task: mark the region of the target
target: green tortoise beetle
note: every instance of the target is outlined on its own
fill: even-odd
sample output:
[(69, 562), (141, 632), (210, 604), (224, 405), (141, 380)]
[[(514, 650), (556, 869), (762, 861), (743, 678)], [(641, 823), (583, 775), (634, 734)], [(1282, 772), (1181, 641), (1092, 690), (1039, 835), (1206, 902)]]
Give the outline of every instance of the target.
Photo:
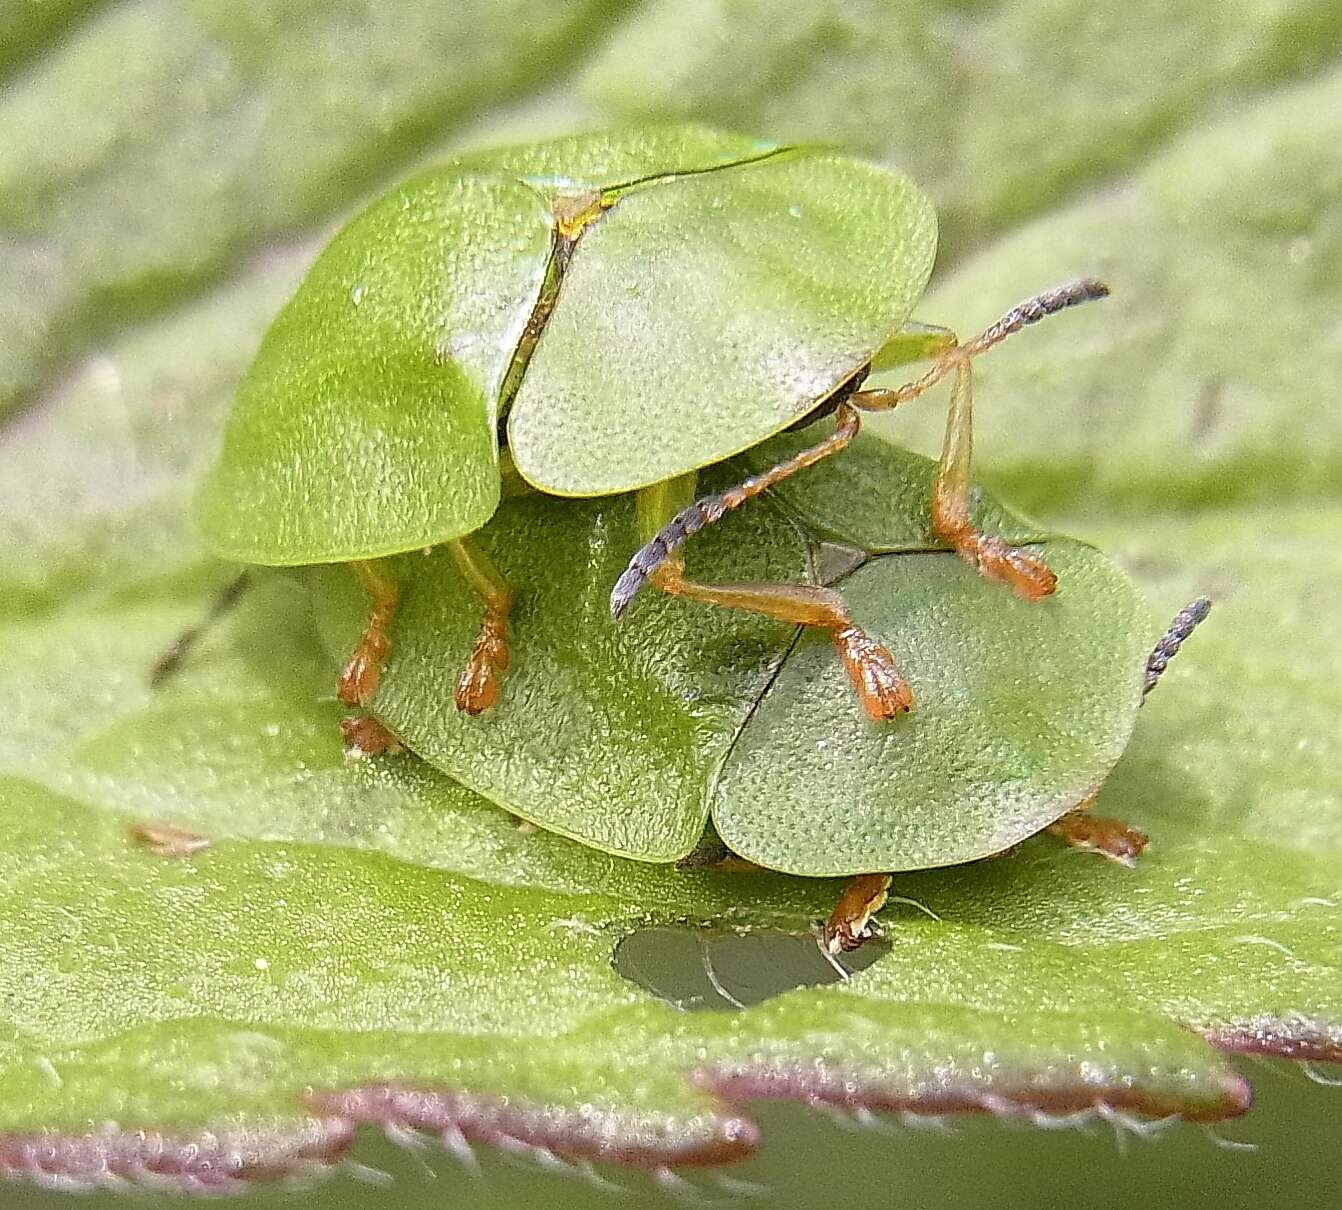
[[(399, 552), (444, 544), (482, 600), (484, 621), (454, 693), (458, 707), (474, 714), (494, 704), (508, 660), (507, 619), (513, 595), (472, 537), (494, 514), (504, 481), (566, 498), (640, 491), (653, 518), (668, 485), (829, 410), (836, 418), (834, 433), (765, 473), (674, 515), (634, 558), (611, 597), (617, 617), (645, 581), (673, 594), (828, 629), (866, 713), (884, 719), (911, 708), (913, 697), (887, 651), (856, 626), (838, 594), (813, 585), (703, 585), (686, 579), (675, 547), (703, 524), (850, 443), (864, 411), (888, 410), (952, 375), (951, 421), (931, 506), (937, 534), (981, 571), (1033, 599), (1053, 592), (1053, 573), (1034, 555), (976, 532), (968, 517), (972, 358), (1029, 322), (1108, 292), (1089, 279), (1041, 294), (962, 346), (948, 331), (905, 322), (931, 270), (936, 238), (933, 210), (924, 195), (900, 173), (820, 150), (785, 146), (683, 126), (622, 133), (601, 134), (469, 156), (410, 180), (368, 208), (336, 235), (272, 326), (236, 397), (220, 455), (197, 497), (197, 522), (208, 543), (223, 557), (266, 566), (349, 562), (373, 601), (368, 624), (340, 678), (339, 697), (353, 707), (370, 702), (389, 650), (399, 592), (381, 560)], [(928, 372), (900, 389), (862, 390), (869, 370), (931, 356)]]
[[(477, 538), (506, 495), (529, 492), (578, 500), (636, 493), (643, 542), (610, 586), (609, 613), (618, 618), (642, 587), (825, 632), (866, 718), (878, 722), (913, 710), (915, 697), (887, 646), (859, 625), (840, 591), (821, 583), (701, 583), (686, 576), (680, 545), (704, 526), (854, 443), (863, 413), (896, 408), (949, 376), (952, 384), (946, 439), (927, 502), (933, 537), (986, 579), (1001, 580), (1028, 602), (1051, 596), (1058, 580), (1037, 552), (975, 526), (970, 497), (972, 358), (1042, 317), (1109, 292), (1091, 278), (1047, 291), (1014, 308), (970, 342), (908, 319), (932, 269), (937, 230), (930, 202), (903, 174), (830, 152), (671, 125), (470, 154), (411, 179), (368, 207), (334, 237), (269, 330), (233, 404), (220, 454), (197, 496), (197, 525), (218, 555), (266, 567), (349, 563), (372, 604), (337, 682), (340, 700), (362, 710), (371, 706), (392, 646), (402, 591), (388, 561), (402, 552), (442, 547), (482, 605), (482, 618), (452, 695), (458, 711), (475, 716), (495, 706), (510, 662), (509, 621), (515, 593)], [(831, 415), (832, 432), (738, 482), (689, 504), (698, 473)], [(859, 878), (827, 930), (835, 945), (856, 943), (879, 895)], [(928, 369), (899, 388), (866, 388), (870, 372), (926, 359)], [(346, 737), (366, 749), (392, 740), (371, 718), (346, 719)]]

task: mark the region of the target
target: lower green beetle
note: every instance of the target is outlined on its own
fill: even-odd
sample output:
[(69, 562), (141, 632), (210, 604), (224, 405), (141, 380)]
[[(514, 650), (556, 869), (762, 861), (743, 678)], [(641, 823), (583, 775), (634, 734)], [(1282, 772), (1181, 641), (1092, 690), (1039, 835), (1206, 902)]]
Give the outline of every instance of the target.
[[(237, 395), (220, 456), (198, 496), (198, 526), (220, 556), (270, 566), (350, 564), (370, 603), (339, 677), (340, 700), (387, 718), (382, 671), (404, 638), (405, 575), (392, 556), (436, 547), (478, 602), (454, 694), (455, 708), (473, 717), (496, 705), (511, 658), (508, 621), (519, 595), (502, 571), (500, 500), (520, 494), (600, 501), (632, 493), (630, 544), (607, 588), (609, 613), (619, 617), (642, 586), (824, 633), (870, 727), (915, 709), (914, 692), (890, 649), (823, 577), (717, 583), (688, 579), (680, 547), (691, 534), (855, 443), (863, 413), (893, 409), (947, 377), (953, 382), (945, 447), (925, 495), (917, 549), (951, 551), (981, 577), (1004, 582), (1026, 603), (1052, 596), (1059, 581), (1027, 533), (990, 532), (976, 520), (970, 488), (972, 359), (1026, 325), (1108, 292), (1102, 282), (1081, 279), (1020, 304), (970, 342), (908, 319), (932, 267), (937, 232), (930, 202), (900, 173), (828, 152), (677, 126), (579, 137), (464, 156), (401, 185), (357, 216), (331, 241), (269, 331)], [(613, 840), (599, 824), (575, 824), (506, 794), (497, 800), (526, 817), (624, 855), (658, 861), (685, 856), (709, 812), (688, 813), (673, 840)], [(1092, 789), (1118, 752), (1107, 734), (1077, 785), (1052, 786), (998, 849), (1066, 812), (1058, 793)], [(738, 842), (731, 847), (776, 868), (828, 874), (899, 868), (882, 844), (819, 865), (754, 854)], [(695, 500), (697, 474), (780, 446), (779, 457)], [(454, 760), (398, 716), (391, 730), (464, 781), (492, 792)], [(535, 704), (506, 701), (474, 724), (476, 748)], [(867, 388), (868, 374), (925, 358), (928, 369), (900, 388)], [(862, 912), (849, 912), (830, 934), (846, 942), (860, 935)], [(832, 418), (833, 429), (800, 445), (787, 434)], [(346, 735), (366, 742), (380, 730), (354, 718)], [(1125, 667), (1130, 707), (1139, 668)], [(525, 661), (529, 639), (519, 623), (518, 658)]]

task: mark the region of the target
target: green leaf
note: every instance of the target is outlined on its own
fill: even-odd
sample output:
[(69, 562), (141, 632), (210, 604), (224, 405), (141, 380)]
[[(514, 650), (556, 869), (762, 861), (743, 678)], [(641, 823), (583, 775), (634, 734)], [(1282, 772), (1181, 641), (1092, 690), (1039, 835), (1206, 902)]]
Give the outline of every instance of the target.
[(6, 287), (0, 309), (9, 336), (0, 352), (0, 411), (119, 321), (154, 313), (303, 225), (327, 223), (382, 177), (399, 173), (427, 142), (474, 119), (481, 109), (554, 76), (619, 4), (594, 0), (545, 9), (529, 0), (476, 0), (447, 9), (398, 8), (374, 15), (353, 0), (239, 5), (227, 0), (103, 7), (53, 41), (49, 51), (0, 102), (0, 221), (8, 237), (0, 258)]
[[(192, 1185), (277, 1175), (339, 1158), (359, 1117), (580, 1157), (723, 1160), (754, 1145), (752, 1098), (926, 1111), (1227, 1116), (1247, 1103), (1225, 1050), (1336, 1060), (1342, 1053), (1337, 635), (1339, 427), (1333, 394), (1339, 256), (1337, 5), (1320, 0), (1233, 6), (819, 3), (422, 6), (16, 3), (1, 7), (0, 395), (24, 412), (0, 434), (0, 689), (8, 706), (0, 740), (0, 1168), (81, 1182), (163, 1173)], [(981, 476), (1047, 521), (1013, 536), (1076, 531), (1121, 558), (1164, 615), (1202, 591), (1216, 610), (1151, 700), (1097, 807), (1147, 829), (1153, 844), (1133, 871), (1033, 838), (1002, 859), (898, 877), (884, 919), (892, 946), (851, 981), (761, 997), (728, 967), (631, 983), (609, 966), (621, 939), (644, 929), (781, 944), (831, 905), (839, 883), (764, 873), (672, 872), (519, 828), (503, 812), (416, 760), (348, 762), (339, 748), (329, 666), (295, 583), (270, 583), (214, 632), (176, 683), (152, 694), (145, 669), (233, 571), (203, 557), (186, 506), (258, 341), (330, 228), (423, 158), (655, 111), (781, 139), (831, 139), (906, 169), (936, 200), (945, 234), (941, 275), (919, 316), (970, 333), (1019, 296), (1085, 271), (1109, 275), (1114, 300), (1014, 338), (980, 363)], [(789, 490), (751, 524), (798, 519), (837, 543), (898, 550), (921, 540), (856, 467), (812, 470), (809, 507)], [(194, 856), (158, 856), (127, 838), (144, 821), (167, 821), (213, 840)], [(685, 1014), (661, 1003), (694, 975), (751, 1007)], [(942, 420), (931, 397), (888, 421), (895, 436), (934, 443)], [(822, 550), (820, 575), (848, 567), (841, 547)]]
[[(900, 165), (931, 189), (956, 256), (987, 235), (1029, 218), (1141, 161), (1176, 132), (1251, 106), (1264, 88), (1310, 75), (1336, 61), (1342, 14), (1330, 0), (1287, 0), (1256, 6), (1137, 4), (1078, 8), (1075, 0), (999, 5), (878, 0), (821, 0), (800, 13), (787, 0), (693, 1), (647, 5), (623, 23), (587, 68), (582, 85), (603, 111), (633, 122), (687, 117), (794, 139), (832, 140)], [(1324, 152), (1330, 138), (1312, 122), (1300, 140)]]
[[(568, 1156), (592, 1153), (566, 1105), (595, 1104), (601, 1146), (619, 1150), (655, 1133), (644, 1160), (744, 1151), (751, 1128), (705, 1093), (826, 1098), (834, 1081), (863, 1104), (929, 1109), (976, 1105), (1057, 1111), (1100, 1104), (1213, 1118), (1243, 1108), (1244, 1088), (1204, 1045), (1165, 1022), (1169, 1017), (1226, 1040), (1249, 1028), (1265, 1045), (1326, 1047), (1337, 1016), (1342, 934), (1326, 898), (1337, 893), (1335, 860), (1268, 841), (1250, 847), (1227, 826), (1209, 843), (1199, 818), (1137, 816), (1158, 837), (1151, 858), (1135, 872), (1066, 854), (1040, 838), (1015, 858), (901, 879), (896, 888), (943, 918), (900, 912), (894, 950), (843, 987), (794, 992), (729, 1019), (671, 1015), (608, 970), (612, 945), (631, 926), (690, 919), (796, 927), (824, 906), (834, 884), (764, 875), (689, 874), (618, 862), (546, 834), (524, 835), (501, 813), (410, 760), (350, 763), (340, 754), (333, 703), (320, 700), (331, 671), (306, 632), (291, 584), (275, 583), (230, 624), (230, 638), (161, 698), (123, 701), (121, 720), (81, 725), (78, 738), (37, 736), (7, 756), (5, 944), (1, 980), (17, 1031), (4, 1078), (7, 1129), (82, 1132), (98, 1121), (189, 1134), (203, 1124), (240, 1123), (284, 1136), (299, 1123), (301, 1088), (315, 1088), (308, 1105), (420, 1124), (454, 1125), (476, 1138), (512, 1133)], [(102, 620), (140, 638), (131, 668), (180, 620), (181, 606), (168, 616), (74, 614), (61, 629), (71, 665), (110, 646)], [(213, 835), (214, 847), (187, 860), (155, 857), (127, 840), (126, 822), (163, 817)], [(391, 1103), (368, 1092), (327, 1099), (321, 1093), (394, 1080), (438, 1091), (424, 1100)], [(524, 1121), (489, 1116), (504, 1094), (515, 1104), (552, 1105), (544, 1137)], [(1252, 643), (1264, 619), (1243, 605), (1235, 634)], [(1162, 769), (1135, 784), (1160, 797), (1169, 785)], [(1253, 758), (1232, 741), (1217, 755), (1224, 765)], [(15, 685), (29, 684), (34, 668), (16, 667)]]
[[(1139, 1080), (1145, 1105), (1213, 1117), (1238, 1108), (1244, 1094), (1237, 1078), (1206, 1063), (1206, 1046), (1183, 1032), (1113, 1009), (1051, 1023), (1031, 1012), (1014, 1021), (1014, 1041), (994, 1072), (975, 1071), (974, 1061), (1004, 1020), (1002, 1013), (923, 1007), (911, 1013), (877, 995), (799, 991), (732, 1018), (678, 1013), (622, 981), (609, 966), (612, 929), (635, 906), (608, 896), (509, 891), (387, 859), (304, 844), (223, 843), (187, 864), (136, 853), (109, 817), (95, 824), (86, 809), (35, 790), (10, 788), (6, 795), (6, 942), (29, 953), (34, 967), (4, 970), (4, 992), (24, 1005), (3, 1075), (6, 1128), (81, 1131), (108, 1117), (128, 1127), (187, 1131), (202, 1121), (288, 1126), (302, 1108), (456, 1127), (469, 1136), (487, 1137), (491, 1108), (501, 1135), (547, 1144), (560, 1153), (649, 1160), (740, 1155), (752, 1146), (753, 1128), (718, 1099), (780, 1075), (806, 1089), (812, 1047), (824, 1036), (832, 1070), (860, 1083), (873, 1101), (918, 1103), (920, 1081), (941, 1070), (940, 1097), (973, 1105), (989, 1095), (1062, 1107), (1090, 1101), (1073, 1068), (1049, 1059), (1061, 1032), (1075, 1062), (1090, 1064), (1088, 1080), (1122, 1103), (1125, 1084)], [(389, 1080), (444, 1090), (401, 1106), (355, 1089)], [(1099, 1042), (1116, 1032), (1143, 1036), (1124, 1059), (1106, 1054)], [(549, 1106), (546, 1140), (523, 1120), (527, 1106)], [(71, 827), (84, 839), (77, 854), (61, 837)], [(139, 904), (132, 923), (121, 906)]]

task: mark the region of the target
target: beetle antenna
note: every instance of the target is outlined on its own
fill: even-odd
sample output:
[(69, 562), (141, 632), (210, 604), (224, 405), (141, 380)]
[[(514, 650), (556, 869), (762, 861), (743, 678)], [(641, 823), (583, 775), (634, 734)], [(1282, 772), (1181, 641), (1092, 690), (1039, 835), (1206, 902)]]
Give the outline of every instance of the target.
[(1143, 699), (1155, 686), (1173, 658), (1193, 631), (1209, 614), (1213, 602), (1207, 597), (1199, 597), (1180, 610), (1155, 646), (1147, 660), (1143, 689)]
[(1084, 278), (1051, 288), (1015, 306), (973, 340), (958, 349), (961, 356), (974, 356), (985, 351), (1023, 328), (1068, 308), (1107, 297), (1111, 293), (1108, 284), (1098, 279)]
[(702, 497), (679, 511), (650, 540), (635, 553), (613, 588), (610, 599), (611, 616), (617, 619), (665, 560), (692, 536), (782, 480), (844, 449), (858, 432), (861, 421), (858, 411), (846, 401), (836, 405), (835, 415), (837, 423), (834, 431), (824, 440), (723, 492)]
[(854, 403), (865, 411), (884, 411), (892, 409), (921, 395), (957, 367), (985, 352), (1020, 330), (1066, 309), (1110, 296), (1108, 284), (1096, 278), (1083, 278), (1050, 288), (1016, 305), (967, 343), (954, 345), (938, 355), (929, 369), (919, 377), (896, 388), (869, 388), (854, 395)]
[(235, 606), (251, 583), (251, 573), (243, 570), (222, 588), (211, 603), (205, 616), (200, 622), (185, 629), (156, 660), (149, 673), (150, 686), (157, 689), (175, 673), (211, 627)]

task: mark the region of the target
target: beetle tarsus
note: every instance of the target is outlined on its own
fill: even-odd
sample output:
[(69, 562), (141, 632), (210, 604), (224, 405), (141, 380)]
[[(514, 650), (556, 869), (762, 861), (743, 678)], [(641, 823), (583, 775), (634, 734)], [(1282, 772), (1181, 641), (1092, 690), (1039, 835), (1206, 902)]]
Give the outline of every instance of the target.
[(1006, 583), (1016, 595), (1028, 600), (1039, 600), (1054, 593), (1057, 586), (1057, 576), (1040, 557), (1025, 548), (1007, 543), (1004, 539), (970, 531), (960, 538), (951, 540), (957, 554), (985, 578)]
[(1061, 838), (1071, 847), (1099, 853), (1117, 863), (1132, 868), (1149, 843), (1149, 835), (1135, 827), (1115, 818), (1091, 815), (1090, 810), (1096, 796), (1092, 795), (1048, 826), (1047, 832)]
[(867, 715), (876, 720), (889, 719), (912, 708), (912, 692), (899, 673), (890, 651), (856, 624), (844, 598), (831, 588), (815, 584), (765, 583), (707, 584), (685, 579), (683, 558), (675, 553), (648, 577), (651, 583), (667, 594), (723, 607), (743, 609), (797, 625), (818, 627), (828, 630)]
[(950, 397), (946, 435), (932, 494), (931, 519), (933, 532), (982, 576), (1007, 583), (1018, 596), (1028, 600), (1040, 600), (1056, 591), (1057, 577), (1037, 554), (977, 529), (972, 515), (969, 478), (972, 447), (973, 382), (969, 362), (964, 360), (956, 369)]
[(1153, 689), (1167, 668), (1170, 662), (1193, 631), (1208, 615), (1213, 604), (1208, 597), (1199, 597), (1184, 607), (1176, 614), (1169, 627), (1157, 643), (1147, 660), (1143, 689), (1143, 699)]
[(340, 701), (352, 707), (365, 707), (372, 701), (380, 682), (382, 671), (391, 650), (389, 628), (399, 604), (399, 588), (383, 560), (356, 560), (350, 565), (370, 598), (371, 606), (368, 621), (340, 675), (337, 692)]
[(875, 935), (872, 918), (886, 902), (891, 879), (889, 874), (863, 874), (855, 877), (848, 885), (821, 930), (821, 944), (831, 956), (853, 951)]
[(353, 759), (362, 759), (384, 754), (397, 756), (406, 750), (401, 741), (378, 720), (368, 715), (348, 716), (340, 721), (340, 728), (348, 756)]
[(900, 674), (889, 650), (856, 625), (833, 631), (833, 642), (841, 657), (844, 667), (858, 694), (861, 705), (868, 716), (874, 720), (886, 720), (910, 711), (914, 703), (911, 689)]
[(469, 535), (444, 543), (461, 573), (486, 606), (480, 630), (454, 692), (454, 700), (458, 709), (474, 717), (495, 704), (500, 693), (499, 676), (509, 668), (508, 625), (507, 620), (514, 603), (513, 591), (479, 544)]
[(390, 650), (390, 642), (385, 633), (375, 632), (371, 628), (362, 635), (349, 659), (343, 668), (338, 682), (337, 695), (341, 702), (351, 707), (365, 707), (371, 702), (380, 683), (382, 669)]
[(496, 703), (500, 689), (499, 676), (509, 668), (510, 656), (507, 640), (507, 617), (501, 610), (487, 610), (482, 623), (481, 630), (455, 689), (454, 700), (458, 709), (472, 716), (478, 715)]
[(972, 340), (962, 345), (951, 343), (923, 375), (897, 388), (877, 388), (858, 392), (852, 399), (854, 407), (871, 411), (886, 411), (921, 395), (948, 375), (953, 375), (945, 435), (932, 500), (932, 527), (937, 536), (951, 545), (961, 557), (984, 576), (1006, 582), (1018, 596), (1034, 601), (1054, 593), (1057, 577), (1035, 554), (975, 529), (971, 514), (970, 481), (973, 439), (973, 387), (971, 361), (1017, 331), (1065, 309), (1109, 295), (1109, 286), (1095, 278), (1083, 278), (1045, 291), (1013, 307)]

